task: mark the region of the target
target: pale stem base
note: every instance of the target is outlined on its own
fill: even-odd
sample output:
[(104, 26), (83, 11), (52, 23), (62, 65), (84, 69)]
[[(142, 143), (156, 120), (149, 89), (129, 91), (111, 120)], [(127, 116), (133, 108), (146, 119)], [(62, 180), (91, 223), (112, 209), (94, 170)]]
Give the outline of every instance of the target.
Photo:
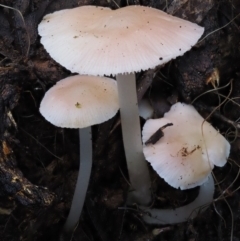
[(210, 175), (208, 179), (205, 183), (200, 186), (199, 194), (197, 198), (192, 202), (184, 206), (174, 209), (157, 209), (143, 208), (144, 212), (148, 214), (143, 216), (143, 219), (146, 223), (151, 224), (172, 224), (181, 223), (194, 218), (201, 212), (205, 211), (209, 204), (211, 204), (213, 200), (214, 192), (215, 188), (214, 185), (214, 181), (212, 175)]

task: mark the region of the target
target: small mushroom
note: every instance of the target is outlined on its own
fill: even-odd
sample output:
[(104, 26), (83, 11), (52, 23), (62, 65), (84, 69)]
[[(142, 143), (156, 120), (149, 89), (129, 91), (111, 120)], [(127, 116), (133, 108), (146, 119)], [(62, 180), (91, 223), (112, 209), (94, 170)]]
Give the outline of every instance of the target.
[(145, 118), (145, 120), (153, 117), (154, 113), (154, 111), (149, 100), (147, 98), (143, 98), (139, 103), (138, 107), (139, 111), (139, 116), (141, 116), (144, 120)]
[(40, 106), (40, 112), (49, 122), (59, 127), (65, 128), (83, 128), (104, 122), (114, 116), (119, 109), (117, 89), (117, 85), (116, 81), (110, 78), (103, 77), (75, 75), (61, 80), (45, 94)]
[(182, 103), (177, 103), (171, 107), (170, 111), (165, 114), (163, 118), (159, 119), (153, 119), (147, 120), (143, 128), (142, 137), (144, 143), (161, 127), (169, 123), (173, 123), (173, 125), (168, 127), (163, 130), (164, 134), (155, 144), (144, 145), (143, 151), (146, 159), (157, 173), (161, 177), (170, 185), (176, 188), (186, 189), (201, 185), (205, 182), (213, 169), (214, 165), (222, 167), (227, 161), (230, 150), (230, 144), (222, 135), (200, 116), (193, 106)]
[(182, 55), (192, 47), (196, 43), (203, 33), (204, 29), (196, 24), (167, 14), (164, 12), (153, 8), (135, 5), (113, 10), (109, 8), (92, 6), (83, 6), (72, 9), (62, 10), (45, 16), (39, 25), (38, 30), (41, 37), (41, 42), (52, 57), (54, 59), (69, 70), (82, 74), (101, 75), (116, 75), (118, 85), (119, 101), (124, 146), (130, 180), (132, 189), (129, 195), (129, 203), (136, 202), (146, 205), (151, 201), (151, 183), (146, 163), (142, 151), (141, 132), (138, 111), (136, 89), (136, 81), (134, 72), (154, 68)]
[[(171, 209), (160, 209), (149, 207), (141, 207), (143, 211), (143, 219), (146, 223), (151, 224), (172, 224), (181, 223), (186, 221), (190, 218), (192, 219), (196, 217), (199, 213), (205, 211), (208, 206), (213, 200), (214, 192), (215, 188), (214, 185), (214, 181), (212, 175), (209, 175), (206, 181), (200, 186), (199, 193), (196, 199), (190, 203), (186, 205), (177, 208)], [(164, 135), (163, 130), (167, 127), (172, 126), (169, 122), (168, 124), (161, 126), (145, 143), (146, 146), (149, 143), (155, 144)], [(154, 111), (148, 104), (146, 108), (144, 104), (142, 107), (144, 112), (148, 111), (149, 112)], [(141, 106), (141, 101), (140, 104)]]
[(118, 100), (117, 87), (116, 81), (109, 78), (90, 76), (81, 76), (78, 75), (69, 77), (57, 82), (57, 84), (47, 91), (40, 105), (40, 113), (44, 116), (46, 120), (56, 126), (64, 128), (79, 128), (80, 142), (80, 168), (70, 211), (64, 228), (65, 232), (71, 232), (76, 225), (80, 217), (86, 194), (92, 166), (92, 152), (91, 129), (91, 125), (99, 124), (106, 121), (114, 116), (117, 112), (119, 108)]

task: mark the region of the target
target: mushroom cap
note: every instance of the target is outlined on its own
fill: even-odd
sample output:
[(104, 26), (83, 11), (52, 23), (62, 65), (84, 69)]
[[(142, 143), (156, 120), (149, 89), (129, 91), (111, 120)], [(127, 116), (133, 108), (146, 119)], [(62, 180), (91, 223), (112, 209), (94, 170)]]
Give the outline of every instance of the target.
[(154, 111), (151, 105), (149, 100), (146, 98), (142, 98), (144, 99), (141, 99), (138, 105), (139, 115), (140, 116), (144, 119), (145, 119), (145, 120), (153, 117), (154, 113)]
[(48, 121), (54, 125), (59, 127), (74, 128), (82, 128), (101, 123), (106, 121), (114, 116), (117, 112), (119, 108), (118, 100), (117, 87), (116, 81), (110, 78), (90, 76), (82, 76), (76, 75), (64, 79), (56, 83), (57, 84), (47, 91), (40, 105), (40, 112), (45, 118)]
[(226, 163), (230, 150), (230, 145), (224, 137), (206, 121), (200, 116), (193, 106), (181, 103), (177, 103), (171, 107), (170, 111), (165, 114), (163, 118), (159, 119), (151, 119), (146, 122), (143, 128), (143, 142), (145, 143), (159, 128), (168, 123), (173, 123), (173, 126), (168, 127), (163, 130), (164, 136), (155, 144), (144, 145), (143, 150), (146, 160), (151, 163), (154, 170), (170, 185), (176, 188), (185, 189), (191, 188), (200, 185), (206, 181), (214, 166), (214, 165), (222, 167)]
[(198, 40), (204, 32), (204, 28), (185, 20), (169, 15), (162, 11), (148, 7), (134, 5), (114, 10), (109, 8), (92, 6), (85, 6), (59, 11), (46, 15), (38, 26), (38, 30), (41, 37), (41, 42), (52, 58), (72, 72), (76, 72), (81, 74), (100, 75), (112, 75), (135, 72), (152, 68), (165, 63), (178, 56), (182, 55), (192, 47)]

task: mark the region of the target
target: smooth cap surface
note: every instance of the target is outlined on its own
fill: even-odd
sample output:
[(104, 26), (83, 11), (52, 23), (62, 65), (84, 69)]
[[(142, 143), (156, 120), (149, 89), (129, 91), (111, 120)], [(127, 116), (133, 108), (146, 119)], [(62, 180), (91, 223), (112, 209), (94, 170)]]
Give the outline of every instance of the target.
[(153, 8), (141, 6), (130, 6), (114, 10), (108, 8), (92, 6), (83, 6), (78, 8), (62, 10), (46, 15), (39, 25), (38, 30), (41, 37), (41, 42), (52, 58), (72, 72), (76, 72), (81, 74), (100, 75), (112, 75), (135, 72), (152, 68), (165, 63), (178, 56), (182, 55), (192, 47), (196, 43), (203, 33), (204, 29), (196, 24), (167, 14), (164, 12)]
[(57, 84), (47, 91), (40, 105), (40, 112), (45, 118), (48, 121), (54, 125), (59, 127), (74, 128), (82, 128), (101, 123), (106, 121), (114, 116), (117, 112), (119, 108), (117, 89), (117, 85), (115, 80), (108, 78), (89, 76), (81, 76), (77, 75), (69, 77), (57, 82)]

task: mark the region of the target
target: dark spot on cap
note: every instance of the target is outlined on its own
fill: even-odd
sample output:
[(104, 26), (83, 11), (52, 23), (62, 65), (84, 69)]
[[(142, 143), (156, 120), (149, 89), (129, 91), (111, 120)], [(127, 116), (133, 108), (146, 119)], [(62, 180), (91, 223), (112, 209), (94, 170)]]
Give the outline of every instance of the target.
[(178, 26), (181, 28), (182, 28), (182, 26)]
[(162, 56), (161, 58), (160, 56), (159, 60), (163, 60)]
[(181, 48), (178, 50), (181, 51)]
[(75, 105), (76, 108), (81, 108), (81, 105), (78, 101)]

